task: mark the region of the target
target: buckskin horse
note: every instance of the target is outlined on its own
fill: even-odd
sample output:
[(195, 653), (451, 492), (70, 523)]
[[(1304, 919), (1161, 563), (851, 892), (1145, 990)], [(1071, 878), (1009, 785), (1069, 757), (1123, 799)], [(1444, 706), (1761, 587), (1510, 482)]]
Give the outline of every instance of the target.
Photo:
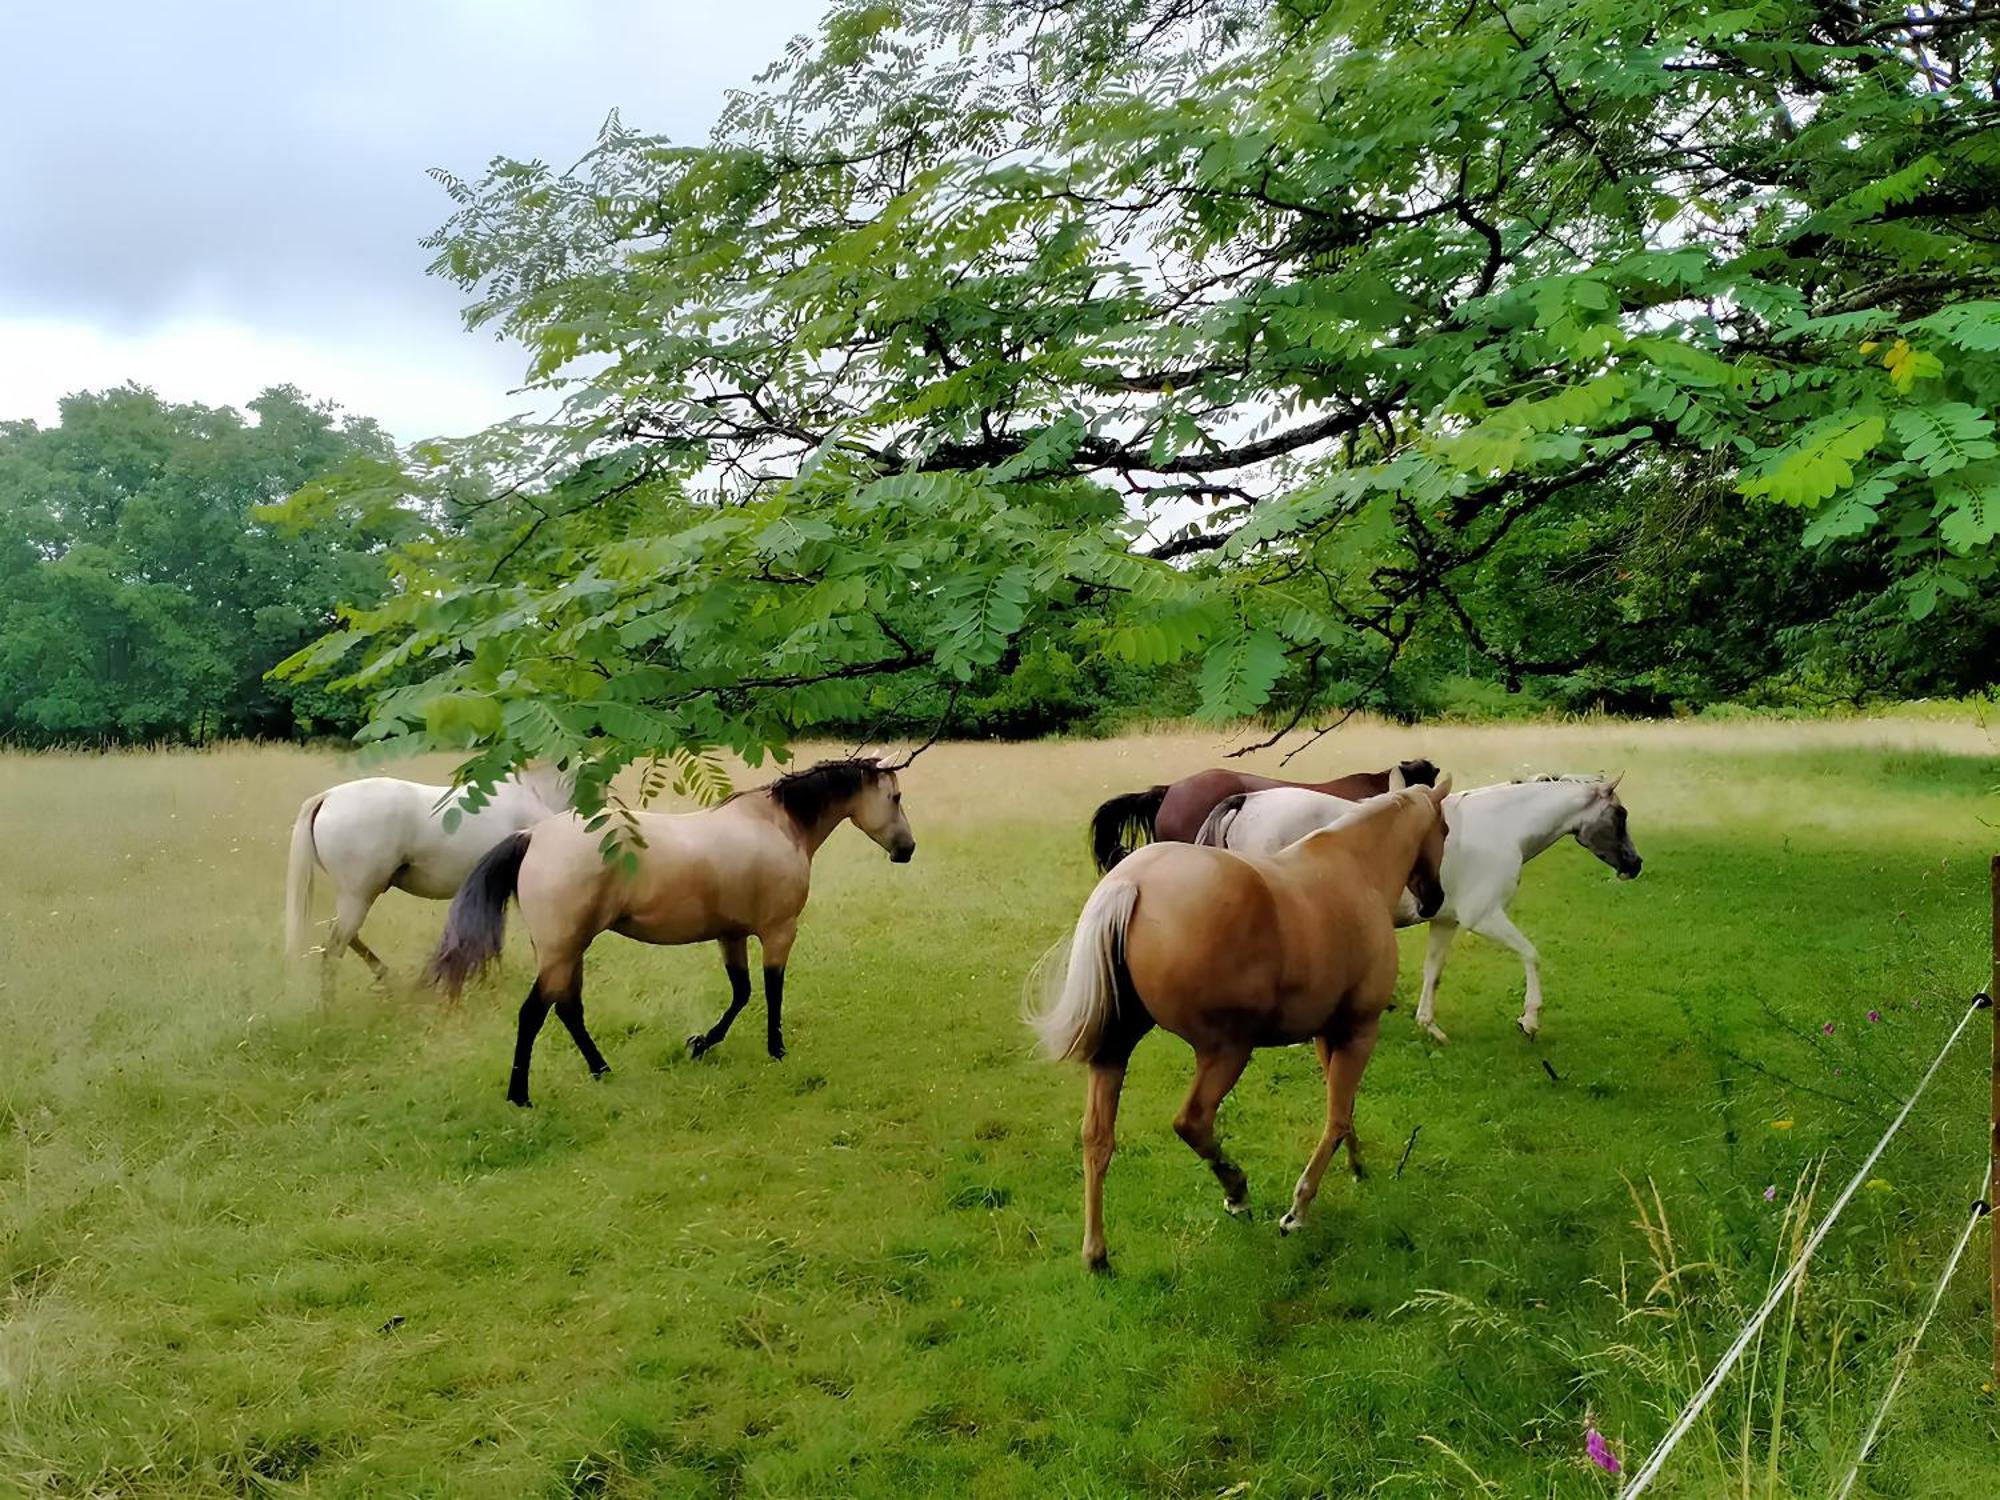
[(1408, 884), (1426, 916), (1442, 901), (1443, 804), (1449, 777), (1433, 787), (1407, 788), (1370, 799), (1343, 825), (1311, 834), (1272, 856), (1246, 856), (1207, 846), (1163, 842), (1138, 850), (1100, 880), (1067, 943), (1055, 944), (1027, 980), (1028, 1017), (1050, 1055), (1086, 1063), (1084, 1262), (1094, 1270), (1108, 1265), (1102, 1217), (1103, 1179), (1114, 1149), (1117, 1105), (1129, 1058), (1138, 1041), (1156, 1024), (1186, 1040), (1196, 1050), (1196, 1074), (1174, 1130), (1212, 1168), (1232, 1215), (1247, 1212), (1247, 1182), (1216, 1142), (1216, 1112), (1256, 1048), (1314, 1040), (1326, 1081), (1328, 1104), (1324, 1134), (1299, 1179), (1281, 1231), (1300, 1227), (1333, 1152), (1345, 1141), (1357, 1177), (1362, 1162), (1353, 1127), (1354, 1098), (1393, 993), (1397, 969), (1394, 911)]
[(1091, 848), (1100, 873), (1111, 870), (1142, 841), (1192, 842), (1212, 809), (1224, 799), (1237, 794), (1282, 787), (1298, 787), (1355, 802), (1403, 786), (1434, 785), (1439, 771), (1428, 759), (1412, 759), (1386, 771), (1352, 773), (1323, 783), (1299, 783), (1226, 769), (1210, 769), (1142, 791), (1113, 796), (1098, 807), (1091, 820)]
[(529, 1106), (529, 1069), (535, 1038), (552, 1007), (596, 1078), (610, 1071), (584, 1024), (581, 965), (586, 948), (604, 930), (656, 945), (717, 941), (733, 993), (727, 1009), (711, 1028), (688, 1039), (696, 1058), (720, 1043), (750, 996), (747, 940), (755, 935), (762, 951), (769, 1056), (784, 1057), (781, 1017), (784, 970), (808, 895), (813, 857), (837, 826), (850, 820), (901, 864), (912, 858), (916, 843), (904, 815), (897, 771), (871, 758), (828, 761), (739, 794), (713, 808), (685, 814), (631, 813), (640, 841), (629, 849), (636, 865), (606, 859), (598, 835), (575, 813), (552, 818), (497, 845), (473, 871), (453, 902), (427, 977), (453, 993), (500, 954), (507, 899), (518, 900), (537, 956), (537, 977), (519, 1012), (516, 1048), (507, 1096), (516, 1106)]

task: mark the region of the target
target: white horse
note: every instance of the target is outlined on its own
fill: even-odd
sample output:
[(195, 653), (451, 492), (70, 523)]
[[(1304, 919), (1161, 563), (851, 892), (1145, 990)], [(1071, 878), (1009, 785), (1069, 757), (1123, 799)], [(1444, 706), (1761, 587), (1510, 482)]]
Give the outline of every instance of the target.
[[(350, 948), (370, 966), (379, 982), (388, 982), (388, 967), (360, 940), (359, 931), (376, 899), (392, 886), (433, 901), (450, 899), (479, 860), (500, 841), (571, 807), (571, 788), (553, 769), (538, 767), (520, 771), (499, 783), (479, 810), (463, 809), (459, 789), (379, 777), (348, 782), (313, 795), (302, 804), (292, 831), (286, 886), (286, 952), (299, 958), (308, 924), (316, 868), (325, 870), (335, 889), (336, 907), (330, 934), (320, 949), (323, 994), (330, 991), (334, 966), (343, 950)], [(446, 813), (459, 808), (448, 828)]]
[[(1523, 961), (1526, 995), (1519, 1027), (1531, 1037), (1538, 1030), (1542, 1000), (1537, 950), (1507, 915), (1525, 863), (1568, 834), (1625, 880), (1637, 878), (1643, 863), (1629, 836), (1627, 811), (1616, 795), (1619, 777), (1543, 777), (1456, 792), (1443, 804), (1447, 831), (1441, 873), (1444, 901), (1432, 919), (1416, 1022), (1441, 1044), (1449, 1039), (1434, 1021), (1436, 992), (1450, 946), (1462, 926), (1511, 948)], [(1282, 788), (1235, 795), (1218, 804), (1194, 840), (1249, 854), (1269, 854), (1320, 828), (1334, 826), (1355, 815), (1361, 805), (1305, 789)], [(1421, 922), (1414, 900), (1405, 891), (1396, 913), (1396, 925), (1404, 928)]]

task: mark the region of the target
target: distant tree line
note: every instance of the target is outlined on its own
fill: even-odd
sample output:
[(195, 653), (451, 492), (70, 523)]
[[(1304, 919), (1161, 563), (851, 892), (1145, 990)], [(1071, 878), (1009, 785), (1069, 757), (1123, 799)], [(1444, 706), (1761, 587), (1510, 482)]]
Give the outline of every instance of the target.
[(31, 746), (201, 742), (220, 737), (286, 738), (351, 733), (365, 713), (361, 701), (318, 685), (267, 680), (267, 668), (336, 624), (336, 605), (377, 601), (388, 587), (387, 551), (417, 534), (420, 519), (405, 506), (303, 502), (281, 520), (259, 514), (336, 467), (393, 460), (394, 444), (375, 423), (309, 400), (290, 386), (266, 390), (247, 409), (168, 403), (150, 391), (129, 386), (65, 399), (57, 425), (0, 422), (0, 740)]
[[(67, 399), (58, 424), (0, 423), (0, 741), (33, 747), (351, 736), (367, 719), (368, 692), (406, 679), (388, 675), (357, 690), (329, 679), (277, 680), (268, 669), (340, 624), (342, 607), (365, 611), (394, 599), (396, 566), (497, 524), (480, 503), (421, 503), (394, 483), (405, 461), (379, 426), (278, 386), (237, 410), (173, 403), (132, 386)], [(1807, 512), (1747, 505), (1725, 485), (1678, 487), (1640, 470), (1556, 497), (1516, 525), (1461, 583), (1414, 616), (1391, 671), (1375, 674), (1369, 657), (1319, 662), (1323, 677), (1366, 682), (1357, 693), (1319, 695), (1305, 723), (1354, 707), (1398, 718), (1593, 710), (1649, 715), (1693, 711), (1721, 703), (1808, 709), (1991, 691), (2000, 659), (2000, 601), (1980, 595), (1915, 620), (1906, 604), (1909, 575), (1930, 565), (1927, 554), (1887, 534), (1829, 549), (1800, 545)], [(1145, 664), (1079, 649), (1078, 611), (1044, 621), (1037, 605), (1007, 650), (964, 680), (885, 685), (819, 731), (852, 736), (918, 734), (947, 719), (953, 734), (1002, 737), (1112, 730), (1138, 719), (1190, 716), (1202, 705), (1201, 659)], [(1407, 566), (1410, 534), (1390, 525), (1348, 541), (1353, 569)], [(1311, 691), (1303, 663), (1288, 662), (1274, 698), (1298, 703)]]

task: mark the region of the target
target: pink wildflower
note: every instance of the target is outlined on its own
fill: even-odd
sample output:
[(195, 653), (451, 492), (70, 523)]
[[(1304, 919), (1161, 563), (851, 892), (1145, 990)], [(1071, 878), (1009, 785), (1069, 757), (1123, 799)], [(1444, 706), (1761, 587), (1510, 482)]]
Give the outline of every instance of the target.
[(1775, 1184), (1767, 1186), (1763, 1193), (1764, 1201), (1771, 1202), (1775, 1200), (1776, 1194)]
[(1879, 1023), (1881, 1019), (1880, 1011), (1872, 1009), (1867, 1013), (1868, 1019), (1871, 1023)]
[(1829, 1036), (1835, 1033), (1835, 1024), (1831, 1021), (1826, 1021), (1822, 1027), (1822, 1033)]
[(1587, 1432), (1586, 1450), (1590, 1460), (1607, 1473), (1614, 1475), (1619, 1474), (1621, 1467), (1619, 1461), (1602, 1435), (1593, 1427)]

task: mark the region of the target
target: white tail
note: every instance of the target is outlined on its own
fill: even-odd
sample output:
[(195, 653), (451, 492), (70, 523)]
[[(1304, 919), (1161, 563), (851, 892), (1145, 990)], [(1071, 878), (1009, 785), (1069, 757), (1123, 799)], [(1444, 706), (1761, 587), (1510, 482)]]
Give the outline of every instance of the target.
[(1243, 795), (1239, 794), (1223, 800), (1211, 811), (1199, 829), (1193, 841), (1197, 844), (1227, 849), (1229, 829), (1244, 806)]
[(313, 835), (313, 822), (327, 793), (321, 792), (307, 799), (302, 805), (293, 828), (287, 869), (285, 939), (287, 958), (302, 957), (302, 945), (310, 920), (310, 909), (317, 858)]
[(1083, 908), (1066, 952), (1062, 943), (1053, 945), (1031, 971), (1026, 982), (1026, 1020), (1038, 1032), (1044, 1049), (1052, 1058), (1089, 1061), (1095, 1054), (1104, 1031), (1116, 1010), (1118, 981), (1126, 932), (1138, 898), (1138, 886), (1115, 875), (1102, 879)]

